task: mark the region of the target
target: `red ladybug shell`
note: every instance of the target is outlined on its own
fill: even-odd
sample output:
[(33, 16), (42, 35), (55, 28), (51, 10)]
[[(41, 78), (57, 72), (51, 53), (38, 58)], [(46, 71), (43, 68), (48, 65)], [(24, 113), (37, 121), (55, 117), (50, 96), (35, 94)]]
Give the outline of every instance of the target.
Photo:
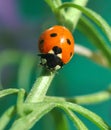
[(61, 53), (61, 59), (64, 64), (68, 63), (73, 55), (74, 53), (74, 41), (73, 37), (71, 33), (67, 28), (63, 26), (56, 25), (44, 31), (41, 35), (39, 39), (39, 49), (41, 53), (45, 54), (50, 53), (50, 52), (54, 46), (61, 48), (62, 52)]

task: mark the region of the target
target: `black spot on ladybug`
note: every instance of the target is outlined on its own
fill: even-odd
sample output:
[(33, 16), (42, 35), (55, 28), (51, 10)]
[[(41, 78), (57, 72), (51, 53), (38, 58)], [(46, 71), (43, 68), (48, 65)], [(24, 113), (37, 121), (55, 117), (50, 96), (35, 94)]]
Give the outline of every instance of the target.
[(39, 43), (41, 44), (45, 43), (44, 42), (43, 38), (42, 41), (41, 39)]
[(51, 33), (50, 36), (52, 37), (56, 37), (57, 35), (57, 33)]
[(70, 58), (72, 55), (72, 51), (70, 54)]
[(55, 55), (62, 53), (62, 49), (60, 47), (56, 46), (54, 46), (53, 49)]
[(71, 43), (70, 39), (66, 39), (68, 44), (71, 45)]

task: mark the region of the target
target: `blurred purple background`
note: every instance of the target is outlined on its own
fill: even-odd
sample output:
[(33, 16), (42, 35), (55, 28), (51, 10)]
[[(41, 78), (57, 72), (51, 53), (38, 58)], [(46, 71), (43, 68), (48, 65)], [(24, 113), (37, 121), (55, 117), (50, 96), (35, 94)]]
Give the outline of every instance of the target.
[(20, 24), (20, 15), (18, 9), (19, 11), (17, 4), (17, 0), (1, 0), (0, 3), (0, 25), (1, 27), (4, 26), (8, 28), (9, 28), (13, 27), (11, 28), (16, 27)]
[[(46, 17), (44, 17), (45, 15), (42, 16), (42, 10), (41, 12), (37, 12), (39, 11), (41, 7), (39, 6), (38, 5), (38, 1), (32, 0), (33, 1), (26, 0), (28, 1), (22, 0), (24, 1), (16, 0), (1, 0), (0, 3), (0, 49), (13, 49), (11, 48), (23, 50), (34, 51), (36, 48), (37, 50), (37, 38), (43, 25), (42, 22), (42, 21), (46, 20)], [(44, 4), (43, 0), (42, 2), (39, 2), (43, 4)], [(34, 5), (37, 5), (36, 8)], [(32, 7), (34, 6), (34, 8)]]

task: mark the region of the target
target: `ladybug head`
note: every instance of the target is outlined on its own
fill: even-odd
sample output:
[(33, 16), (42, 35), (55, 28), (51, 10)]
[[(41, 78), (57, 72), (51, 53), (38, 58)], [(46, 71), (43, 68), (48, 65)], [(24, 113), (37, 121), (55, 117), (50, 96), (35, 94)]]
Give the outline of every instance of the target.
[(39, 63), (43, 66), (44, 66), (50, 70), (57, 70), (61, 68), (62, 68), (63, 64), (64, 64), (61, 59), (61, 57), (62, 49), (56, 46), (54, 46), (52, 50), (51, 49), (48, 53), (42, 54), (44, 53), (40, 54), (37, 55), (41, 57), (41, 63)]

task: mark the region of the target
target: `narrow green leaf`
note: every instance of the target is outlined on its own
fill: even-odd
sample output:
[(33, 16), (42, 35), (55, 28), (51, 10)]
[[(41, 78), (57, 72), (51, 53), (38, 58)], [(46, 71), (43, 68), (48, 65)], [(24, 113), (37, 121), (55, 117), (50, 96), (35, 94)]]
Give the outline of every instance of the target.
[(72, 102), (79, 104), (90, 104), (99, 103), (104, 101), (109, 100), (111, 99), (111, 95), (109, 91), (102, 91), (97, 93), (91, 94), (80, 96), (76, 96), (71, 98), (67, 98), (66, 100)]
[(8, 108), (4, 114), (3, 112), (3, 114), (0, 118), (0, 130), (4, 130), (5, 128), (11, 120), (15, 112), (15, 106), (10, 107), (9, 110)]
[(102, 130), (110, 130), (111, 128), (108, 124), (107, 126), (107, 122), (106, 124), (105, 121), (100, 117), (96, 114), (85, 108), (79, 105), (65, 101), (65, 98), (60, 98), (56, 97), (58, 98), (54, 97), (53, 98), (51, 97), (47, 97), (46, 96), (45, 101), (50, 102), (51, 102), (55, 103), (56, 107), (62, 108), (64, 111), (65, 107), (66, 109), (70, 109), (76, 112), (77, 112), (82, 115), (86, 118), (90, 120), (90, 121), (96, 125)]
[(34, 111), (33, 111), (27, 115), (22, 117), (22, 118), (17, 119), (14, 123), (10, 129), (13, 130), (21, 130), (19, 129), (23, 130), (27, 130), (31, 129), (34, 125), (39, 119), (50, 111), (55, 107), (55, 104), (54, 103), (42, 102), (43, 103), (38, 103), (36, 108), (34, 108)]
[(66, 2), (62, 4), (58, 9), (61, 9), (71, 7), (75, 8), (81, 11), (92, 20), (101, 28), (106, 35), (110, 42), (111, 40), (111, 29), (107, 22), (98, 14), (90, 9), (89, 9), (85, 7), (80, 6), (70, 2)]
[(2, 90), (0, 92), (0, 98), (8, 95), (18, 93), (20, 91), (17, 89), (10, 89), (12, 88), (8, 89)]
[(65, 108), (68, 109), (72, 110), (73, 111), (77, 112), (81, 115), (88, 119), (98, 127), (102, 130), (110, 130), (111, 128), (106, 122), (105, 124), (105, 121), (99, 116), (93, 112), (79, 105), (72, 103), (64, 101), (64, 99), (62, 98), (55, 98), (47, 97), (46, 100), (47, 102), (51, 102), (55, 103), (56, 107), (60, 108), (64, 110)]
[(63, 102), (65, 103), (58, 103), (58, 107), (62, 108), (63, 110), (65, 107), (77, 112), (82, 115), (86, 118), (88, 119), (96, 125), (102, 130), (110, 130), (111, 128), (107, 125), (103, 119), (96, 114), (85, 108), (76, 104), (71, 103), (67, 102)]
[(73, 122), (77, 129), (78, 130), (88, 130), (88, 129), (84, 123), (74, 114), (71, 110), (65, 107), (64, 106), (64, 110)]
[(82, 34), (86, 34), (89, 40), (92, 41), (93, 44), (101, 51), (103, 56), (105, 56), (105, 57), (109, 63), (107, 64), (111, 65), (110, 60), (111, 62), (111, 48), (106, 42), (102, 35), (98, 32), (97, 28), (87, 19), (85, 17), (81, 17), (78, 24), (77, 28), (81, 31), (84, 33)]
[(79, 104), (92, 104), (99, 103), (104, 101), (109, 100), (111, 99), (111, 88), (110, 87), (106, 90), (95, 93), (85, 95), (70, 97), (69, 98), (61, 97), (47, 96), (45, 97), (45, 101), (50, 102), (51, 101), (56, 102), (60, 101), (58, 102), (65, 102), (66, 101)]

